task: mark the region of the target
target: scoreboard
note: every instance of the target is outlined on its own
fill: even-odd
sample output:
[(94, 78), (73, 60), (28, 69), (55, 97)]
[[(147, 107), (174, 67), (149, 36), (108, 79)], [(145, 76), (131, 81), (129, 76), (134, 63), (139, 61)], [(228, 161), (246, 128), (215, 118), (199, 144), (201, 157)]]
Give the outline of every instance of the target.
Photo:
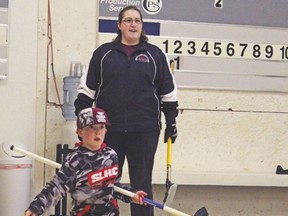
[[(97, 35), (97, 46), (114, 38), (117, 27), (117, 17), (120, 11), (114, 11), (117, 5), (119, 10), (126, 6), (125, 3), (133, 4), (141, 10), (144, 20), (144, 27), (150, 42), (162, 49), (169, 59), (175, 61), (175, 78), (179, 88), (238, 90), (288, 92), (288, 37), (287, 24), (283, 20), (288, 18), (288, 4), (276, 4), (271, 0), (236, 1), (214, 0), (192, 0), (174, 1), (170, 0), (160, 1), (123, 1), (112, 1), (99, 1), (99, 31)], [(110, 31), (103, 30), (105, 25), (105, 21), (109, 21)], [(273, 16), (273, 20), (267, 14), (275, 12), (277, 10), (277, 16)]]

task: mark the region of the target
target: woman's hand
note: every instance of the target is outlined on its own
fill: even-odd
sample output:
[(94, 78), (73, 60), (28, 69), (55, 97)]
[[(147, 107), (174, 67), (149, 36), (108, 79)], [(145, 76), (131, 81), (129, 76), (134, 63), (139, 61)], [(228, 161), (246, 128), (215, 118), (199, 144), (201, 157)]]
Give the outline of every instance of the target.
[(147, 193), (143, 191), (137, 191), (132, 199), (133, 203), (139, 204), (142, 205), (144, 205), (142, 204), (146, 205), (146, 203), (144, 203), (144, 196), (147, 196)]

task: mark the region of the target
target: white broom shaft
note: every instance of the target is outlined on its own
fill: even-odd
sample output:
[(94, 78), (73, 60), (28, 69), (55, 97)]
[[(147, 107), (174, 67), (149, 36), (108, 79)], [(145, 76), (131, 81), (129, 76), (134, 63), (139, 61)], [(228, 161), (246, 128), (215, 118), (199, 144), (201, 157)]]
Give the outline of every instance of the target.
[(15, 146), (11, 146), (11, 150), (13, 150), (19, 153), (21, 153), (28, 156), (29, 157), (34, 159), (43, 163), (59, 169), (61, 168), (61, 164), (58, 163), (51, 160), (45, 158), (38, 155), (25, 150)]
[[(40, 156), (25, 150), (15, 146), (10, 146), (11, 150), (13, 150), (19, 153), (21, 153), (27, 156), (43, 163), (59, 169), (61, 168), (61, 164), (58, 163)], [(174, 215), (181, 216), (189, 216), (188, 214), (181, 212), (177, 210), (164, 205), (154, 201), (147, 198), (144, 198), (144, 202), (148, 204), (161, 209), (166, 212), (170, 213)], [(129, 197), (133, 198), (135, 195), (135, 193), (129, 191), (121, 188), (114, 185), (114, 190)]]
[[(60, 169), (62, 165), (58, 163), (40, 156), (36, 154), (30, 152), (23, 149), (19, 148), (15, 146), (11, 146), (11, 150), (13, 150), (19, 153), (23, 154), (27, 156), (43, 163), (59, 169)], [(135, 195), (135, 194), (129, 191), (123, 189), (116, 186), (114, 186), (115, 191), (116, 191), (127, 196), (132, 197)]]

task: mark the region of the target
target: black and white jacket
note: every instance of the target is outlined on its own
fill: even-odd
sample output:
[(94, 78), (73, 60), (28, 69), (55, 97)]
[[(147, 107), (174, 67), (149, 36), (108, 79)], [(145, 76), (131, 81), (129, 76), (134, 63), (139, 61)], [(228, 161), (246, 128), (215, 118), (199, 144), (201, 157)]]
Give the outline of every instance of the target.
[(163, 111), (166, 117), (167, 122), (167, 116), (175, 120), (177, 113), (177, 90), (173, 75), (171, 72), (168, 60), (164, 53), (156, 46), (146, 42), (141, 42), (137, 47), (133, 54), (129, 57), (124, 53), (121, 42), (110, 42), (102, 45), (94, 51), (92, 58), (91, 58), (87, 74), (82, 76), (80, 85), (78, 89), (78, 96), (74, 104), (76, 109), (75, 113), (78, 114), (80, 110), (91, 106), (95, 101), (95, 105), (105, 110), (111, 123), (110, 131), (128, 132), (141, 131), (155, 131), (161, 129), (161, 111)]

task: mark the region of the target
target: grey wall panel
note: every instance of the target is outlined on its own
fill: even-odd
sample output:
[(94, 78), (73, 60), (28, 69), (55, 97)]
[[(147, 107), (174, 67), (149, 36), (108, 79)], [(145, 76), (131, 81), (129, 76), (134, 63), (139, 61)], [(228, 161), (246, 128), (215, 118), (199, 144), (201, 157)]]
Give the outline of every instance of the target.
[(221, 74), (209, 73), (194, 71), (184, 72), (180, 71), (175, 73), (175, 77), (177, 85), (181, 88), (207, 89), (216, 89), (221, 90), (225, 89), (234, 90), (241, 90), (271, 92), (288, 92), (288, 77), (283, 78), (279, 77), (273, 77), (257, 76), (249, 75), (245, 76), (237, 75)]
[(212, 24), (185, 22), (180, 23), (166, 21), (161, 23), (161, 30), (160, 35), (165, 36), (186, 37), (202, 39), (212, 39), (231, 40), (243, 42), (271, 43), (279, 43), (288, 44), (288, 30), (284, 29), (263, 27), (228, 25)]
[(7, 60), (8, 56), (7, 52), (8, 48), (7, 46), (0, 45), (0, 60)]
[(9, 4), (9, 0), (0, 0), (0, 9), (1, 7), (4, 8), (8, 8)]
[[(253, 76), (251, 75), (259, 76), (284, 77), (288, 77), (287, 67), (288, 69), (288, 63), (284, 62), (276, 62), (247, 60), (236, 59), (220, 58), (219, 59), (215, 58), (195, 57), (194, 58), (185, 56), (181, 58), (180, 66), (181, 66), (180, 70), (185, 71), (196, 71), (214, 74), (224, 74), (238, 76)], [(174, 72), (177, 73), (177, 70)]]
[(4, 75), (2, 76), (7, 75), (8, 67), (8, 66), (7, 62), (3, 61), (0, 61), (0, 77), (2, 75)]
[(0, 25), (8, 25), (8, 10), (6, 9), (1, 9), (0, 7)]

